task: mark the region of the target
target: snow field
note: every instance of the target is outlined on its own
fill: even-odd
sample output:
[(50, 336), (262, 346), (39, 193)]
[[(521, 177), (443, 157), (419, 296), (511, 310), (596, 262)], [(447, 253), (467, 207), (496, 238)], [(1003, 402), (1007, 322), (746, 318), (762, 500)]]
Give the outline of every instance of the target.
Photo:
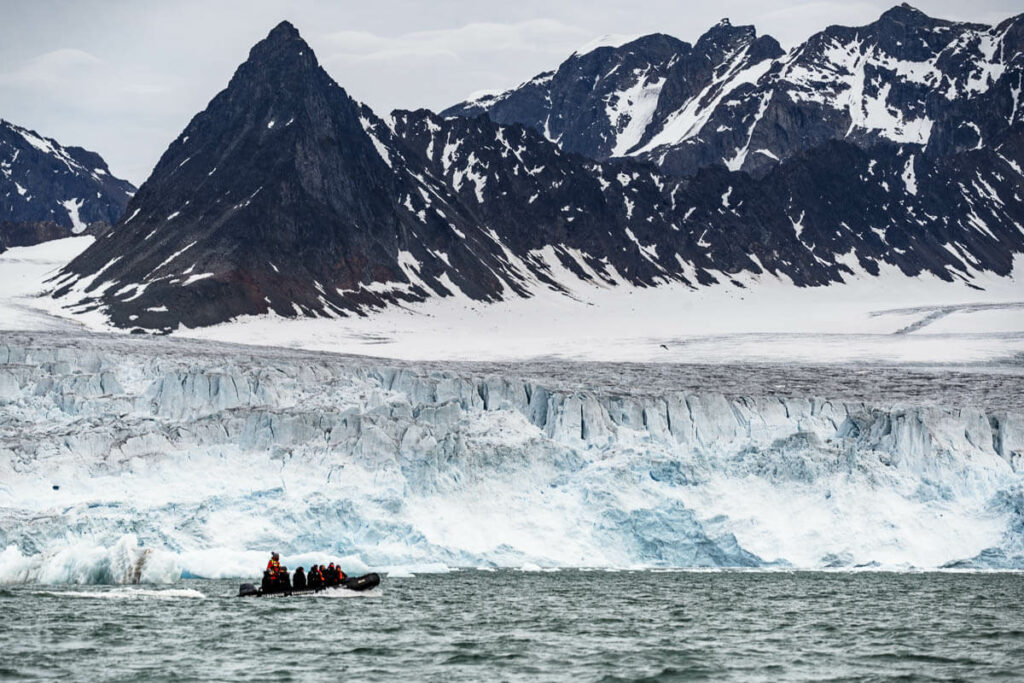
[[(513, 298), (494, 304), (477, 303), (463, 296), (440, 298), (342, 319), (247, 316), (220, 325), (197, 329), (180, 328), (175, 334), (191, 338), (419, 360), (512, 360), (542, 357), (602, 361), (718, 363), (741, 362), (802, 362), (986, 363), (1007, 360), (1024, 351), (1024, 291), (1020, 275), (1024, 258), (1018, 258), (1013, 276), (1002, 278), (989, 273), (973, 273), (971, 281), (946, 282), (927, 274), (910, 279), (894, 268), (885, 268), (878, 278), (862, 272), (843, 285), (804, 289), (774, 277), (746, 275), (734, 278), (741, 286), (729, 283), (693, 290), (675, 282), (652, 288), (597, 285), (576, 279), (565, 268), (553, 273), (571, 288), (569, 296), (537, 285), (531, 298)], [(82, 327), (111, 332), (101, 311), (61, 307), (63, 303), (38, 294), (47, 290), (46, 279), (92, 241), (91, 237), (77, 237), (9, 251), (0, 256), (0, 330)], [(896, 334), (927, 319), (935, 306), (959, 308), (906, 334)], [(976, 310), (978, 305), (1006, 307)]]

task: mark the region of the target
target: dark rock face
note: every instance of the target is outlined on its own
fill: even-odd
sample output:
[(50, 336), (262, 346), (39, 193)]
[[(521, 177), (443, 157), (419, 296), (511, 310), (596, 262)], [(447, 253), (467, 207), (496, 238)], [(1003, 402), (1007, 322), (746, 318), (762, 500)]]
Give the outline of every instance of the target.
[[(584, 56), (573, 55), (557, 69), (503, 94), (449, 108), (444, 115), (477, 115), (485, 112), (500, 123), (521, 123), (549, 135), (566, 149), (597, 159), (626, 155), (652, 161), (669, 175), (688, 176), (714, 164), (761, 177), (783, 160), (833, 140), (846, 140), (866, 149), (893, 142), (918, 147), (933, 157), (970, 149), (1000, 136), (1024, 116), (1020, 93), (1024, 76), (1024, 14), (994, 27), (936, 20), (905, 4), (884, 13), (876, 22), (860, 28), (831, 26), (785, 55), (771, 38), (758, 38), (751, 27), (731, 27), (726, 21), (709, 31), (694, 47), (662, 36), (649, 36), (617, 48), (602, 48)], [(622, 136), (622, 121), (646, 120), (641, 136)], [(589, 134), (582, 138), (575, 130), (584, 123)], [(630, 102), (621, 112), (612, 104)], [(592, 72), (611, 73), (594, 79)]]
[[(190, 326), (208, 325), (239, 315), (273, 312), (283, 316), (343, 314), (358, 307), (421, 299), (457, 287), (473, 298), (490, 299), (499, 288), (486, 252), (473, 247), (485, 239), (444, 184), (424, 175), (381, 118), (354, 101), (321, 69), (313, 52), (286, 21), (255, 46), (228, 85), (170, 146), (126, 210), (127, 218), (68, 266), (66, 280), (103, 271), (88, 291), (109, 302), (112, 321), (117, 325), (167, 329), (180, 323)], [(117, 282), (121, 294), (100, 291), (100, 281)], [(438, 279), (447, 272), (450, 285)], [(56, 292), (67, 293), (67, 281)]]
[(118, 221), (135, 189), (129, 182), (112, 177), (105, 162), (98, 154), (76, 147), (64, 147), (52, 139), (44, 138), (33, 131), (0, 120), (0, 251), (11, 246), (26, 246), (83, 232), (92, 224), (110, 225)]
[(543, 133), (548, 139), (558, 142), (563, 149), (597, 159), (628, 155), (645, 145), (660, 129), (666, 119), (694, 98), (709, 101), (720, 95), (728, 75), (754, 70), (783, 54), (777, 42), (769, 37), (758, 38), (753, 27), (733, 27), (726, 19), (693, 45), (662, 34), (649, 35), (617, 47), (602, 46), (584, 53), (575, 53), (555, 71), (543, 73), (516, 89), (500, 95), (457, 105), (441, 113), (445, 116), (474, 116), (485, 112), (499, 124), (520, 123)]
[(57, 239), (68, 237), (74, 234), (71, 230), (52, 221), (38, 222), (12, 221), (0, 221), (0, 253), (11, 247), (30, 246)]
[[(792, 152), (757, 173), (731, 172), (724, 164), (708, 164), (685, 176), (670, 175), (644, 159), (599, 160), (568, 151), (529, 125), (501, 125), (486, 115), (444, 118), (428, 111), (395, 111), (387, 122), (353, 100), (327, 76), (293, 27), (285, 22), (257, 45), (226, 87), (186, 128), (129, 205), (125, 218), (54, 279), (54, 295), (82, 308), (101, 307), (116, 325), (162, 331), (221, 322), (240, 315), (273, 312), (282, 316), (341, 316), (430, 297), (464, 296), (482, 302), (529, 295), (543, 287), (567, 293), (582, 280), (602, 286), (654, 286), (675, 281), (695, 287), (768, 272), (807, 287), (841, 281), (857, 270), (877, 275), (886, 264), (911, 276), (926, 271), (948, 280), (985, 270), (1008, 275), (1014, 254), (1024, 252), (1023, 121), (1004, 126), (981, 146), (952, 144), (943, 154), (887, 139), (831, 138)], [(749, 52), (757, 42), (752, 33), (724, 25), (693, 50)]]

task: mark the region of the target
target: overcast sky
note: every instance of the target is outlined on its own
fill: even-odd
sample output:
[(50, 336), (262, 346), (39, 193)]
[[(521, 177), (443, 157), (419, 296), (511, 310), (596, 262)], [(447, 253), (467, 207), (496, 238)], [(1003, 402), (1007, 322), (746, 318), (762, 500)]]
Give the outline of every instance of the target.
[[(323, 66), (351, 95), (384, 114), (395, 108), (444, 108), (476, 90), (507, 88), (555, 66), (579, 46), (600, 35), (663, 32), (691, 42), (724, 16), (739, 24), (753, 24), (788, 47), (830, 24), (861, 25), (871, 22), (894, 2), (881, 0), (720, 0), (713, 2), (674, 0), (299, 0), (289, 2), (264, 0), (0, 0), (0, 116), (69, 145), (79, 145), (101, 153), (115, 174), (140, 185), (168, 144), (226, 83), (251, 46), (283, 18), (292, 21), (316, 52)], [(992, 24), (1024, 10), (1020, 0), (919, 0), (914, 5), (932, 16)]]

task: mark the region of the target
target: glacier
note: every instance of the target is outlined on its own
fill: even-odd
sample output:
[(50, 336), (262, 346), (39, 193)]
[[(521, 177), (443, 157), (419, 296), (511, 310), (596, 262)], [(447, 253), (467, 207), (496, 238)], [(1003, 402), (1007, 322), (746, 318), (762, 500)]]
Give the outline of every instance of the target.
[(995, 372), (822, 366), (702, 366), (549, 362), (501, 363), (412, 362), (191, 340), (68, 332), (0, 332), (0, 583), (161, 583), (185, 577), (241, 577), (257, 574), (270, 550), (281, 551), (286, 566), (338, 559), (346, 570), (443, 571), (451, 567), (555, 567), (912, 568), (1024, 569), (1024, 388), (1018, 368)]

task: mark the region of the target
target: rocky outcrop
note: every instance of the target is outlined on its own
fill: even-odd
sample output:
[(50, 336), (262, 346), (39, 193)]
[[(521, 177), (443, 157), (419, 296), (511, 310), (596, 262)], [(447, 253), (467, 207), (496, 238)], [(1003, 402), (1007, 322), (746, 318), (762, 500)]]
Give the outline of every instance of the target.
[(0, 120), (0, 251), (16, 246), (27, 246), (88, 231), (96, 233), (117, 222), (135, 189), (131, 184), (111, 175), (106, 163), (98, 154), (76, 147), (64, 147), (51, 138), (45, 138), (31, 130)]
[(652, 161), (667, 175), (694, 176), (703, 168), (718, 167), (762, 177), (781, 163), (833, 141), (842, 140), (869, 151), (895, 143), (917, 153), (940, 157), (985, 147), (994, 148), (1022, 118), (1021, 83), (1024, 74), (1024, 14), (992, 26), (934, 19), (905, 3), (882, 14), (877, 21), (862, 27), (830, 26), (785, 54), (771, 37), (757, 37), (754, 27), (733, 27), (727, 20), (712, 28), (694, 46), (657, 33), (622, 45), (572, 55), (554, 71), (546, 72), (510, 91), (453, 106), (442, 113), (446, 116), (477, 116), (484, 113), (502, 124), (523, 124), (555, 140), (563, 149), (597, 159), (630, 156)]
[[(567, 294), (580, 287), (651, 287), (677, 282), (692, 287), (749, 280), (765, 273), (801, 286), (822, 286), (880, 273), (886, 264), (910, 276), (928, 272), (944, 280), (973, 280), (980, 271), (1010, 275), (1015, 255), (1024, 251), (1024, 198), (1019, 191), (1024, 165), (1024, 123), (1010, 116), (1003, 125), (983, 130), (986, 145), (950, 143), (940, 153), (891, 135), (804, 135), (783, 154), (784, 162), (733, 172), (721, 164), (702, 165), (692, 176), (676, 177), (641, 159), (597, 161), (567, 151), (527, 125), (499, 125), (487, 116), (446, 118), (424, 111), (395, 111), (387, 122), (353, 100), (325, 73), (294, 27), (284, 22), (255, 47), (228, 85), (170, 146), (122, 220), (51, 280), (52, 294), (77, 314), (98, 310), (117, 327), (166, 333), (261, 314), (330, 318), (371, 314), (384, 307), (442, 297), (494, 302), (550, 290)], [(743, 74), (753, 69), (744, 59), (781, 69), (773, 47), (746, 29), (722, 25), (687, 51), (695, 62), (665, 61), (660, 73), (682, 68), (690, 91), (704, 80), (726, 87), (712, 56), (730, 54)], [(590, 71), (615, 56), (602, 47), (575, 60)], [(798, 116), (849, 128), (850, 110), (823, 117)], [(844, 101), (833, 83), (805, 80), (804, 85)], [(723, 95), (725, 107), (754, 85), (745, 81)], [(662, 36), (652, 42), (658, 53), (685, 49)], [(630, 63), (648, 44), (642, 40), (620, 56)], [(583, 139), (596, 134), (588, 119), (574, 128)], [(891, 42), (880, 29), (871, 33), (880, 49)], [(836, 58), (838, 48), (823, 47), (817, 52)], [(1013, 29), (999, 39), (1013, 41)]]
[(595, 159), (625, 156), (651, 139), (674, 113), (695, 98), (720, 95), (729, 75), (765, 67), (784, 53), (775, 39), (757, 36), (754, 26), (734, 27), (725, 19), (693, 45), (663, 34), (648, 35), (618, 46), (603, 46), (574, 53), (554, 71), (542, 73), (513, 90), (456, 105), (442, 112), (442, 116), (475, 117), (483, 113), (499, 124), (521, 124), (536, 130), (565, 150)]

